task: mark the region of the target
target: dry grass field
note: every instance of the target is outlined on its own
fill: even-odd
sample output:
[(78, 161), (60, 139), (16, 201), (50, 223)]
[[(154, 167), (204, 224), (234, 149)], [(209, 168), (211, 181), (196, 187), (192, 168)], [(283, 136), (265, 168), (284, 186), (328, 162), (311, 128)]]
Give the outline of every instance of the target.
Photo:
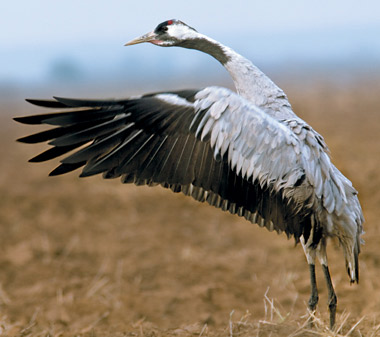
[(331, 150), (334, 163), (351, 179), (358, 190), (366, 220), (360, 267), (361, 277), (359, 285), (350, 285), (341, 251), (332, 241), (329, 247), (330, 266), (338, 297), (337, 331), (329, 333), (326, 289), (321, 268), (317, 267), (320, 296), (315, 327), (310, 329), (308, 325), (307, 303), (309, 296), (309, 274), (302, 248), (282, 235), (271, 233), (239, 218), (159, 187), (152, 188), (123, 185), (118, 181), (104, 181), (99, 176), (80, 180), (75, 173), (53, 178), (46, 176), (58, 163), (30, 164), (26, 161), (46, 146), (33, 146), (16, 143), (15, 139), (37, 129), (13, 123), (11, 116), (35, 113), (39, 110), (21, 101), (0, 104), (0, 325), (0, 335), (13, 336), (242, 336), (380, 336), (380, 83), (364, 81), (358, 86), (316, 83), (305, 86), (284, 86), (296, 112), (324, 136)]

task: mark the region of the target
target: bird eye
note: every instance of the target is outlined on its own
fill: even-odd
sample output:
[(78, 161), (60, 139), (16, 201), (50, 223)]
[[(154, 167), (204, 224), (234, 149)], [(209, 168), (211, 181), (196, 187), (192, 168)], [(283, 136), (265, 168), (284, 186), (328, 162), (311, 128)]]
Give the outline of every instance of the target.
[(155, 32), (158, 33), (166, 32), (168, 29), (167, 25), (168, 25), (166, 21), (160, 24), (156, 27)]

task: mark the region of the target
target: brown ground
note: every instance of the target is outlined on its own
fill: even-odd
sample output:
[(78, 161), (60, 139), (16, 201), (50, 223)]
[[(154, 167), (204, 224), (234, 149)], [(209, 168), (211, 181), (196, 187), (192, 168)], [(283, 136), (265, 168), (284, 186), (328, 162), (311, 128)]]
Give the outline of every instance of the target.
[[(294, 336), (326, 336), (328, 322), (326, 290), (319, 266), (317, 270), (320, 296), (316, 327), (311, 330), (305, 325), (309, 292), (308, 268), (300, 246), (294, 247), (294, 242), (246, 222), (242, 219), (163, 189), (123, 185), (116, 181), (104, 181), (99, 177), (79, 180), (75, 174), (50, 179), (47, 174), (56, 163), (28, 164), (27, 160), (42, 147), (17, 144), (14, 139), (36, 129), (11, 123), (9, 115), (21, 115), (39, 111), (21, 102), (1, 105), (0, 192), (0, 334), (12, 336)], [(331, 270), (338, 297), (338, 334), (357, 336), (380, 336), (380, 225), (379, 221), (380, 185), (380, 86), (366, 82), (359, 86), (342, 88), (331, 84), (313, 85), (309, 89), (294, 87), (287, 90), (295, 110), (324, 136), (331, 149), (335, 163), (353, 182), (359, 192), (366, 219), (366, 242), (361, 255), (361, 283), (350, 286), (340, 250), (331, 243), (329, 253)]]

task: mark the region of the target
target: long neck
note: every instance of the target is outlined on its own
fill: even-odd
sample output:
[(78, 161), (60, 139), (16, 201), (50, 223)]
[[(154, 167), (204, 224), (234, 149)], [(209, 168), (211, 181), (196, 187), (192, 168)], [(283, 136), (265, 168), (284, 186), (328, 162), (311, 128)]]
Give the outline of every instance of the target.
[(230, 74), (234, 82), (238, 94), (265, 110), (271, 114), (277, 114), (276, 111), (281, 110), (281, 115), (293, 115), (290, 105), (284, 92), (270, 79), (250, 61), (234, 51), (230, 48), (204, 35), (198, 33), (198, 38), (185, 41), (180, 44), (181, 47), (198, 50), (206, 53), (212, 56), (220, 62)]

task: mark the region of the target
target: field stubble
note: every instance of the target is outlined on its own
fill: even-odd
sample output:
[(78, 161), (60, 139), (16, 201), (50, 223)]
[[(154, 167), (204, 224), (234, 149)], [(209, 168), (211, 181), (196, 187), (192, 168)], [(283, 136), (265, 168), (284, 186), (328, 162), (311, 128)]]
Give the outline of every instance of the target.
[(361, 256), (361, 279), (359, 285), (350, 286), (339, 247), (333, 243), (329, 245), (330, 266), (338, 297), (338, 330), (332, 334), (327, 329), (328, 315), (326, 290), (321, 270), (317, 268), (320, 298), (314, 330), (307, 327), (307, 302), (309, 295), (309, 281), (308, 268), (300, 246), (294, 246), (294, 241), (267, 231), (229, 214), (163, 189), (123, 185), (116, 181), (104, 181), (99, 177), (80, 179), (74, 174), (52, 178), (46, 176), (55, 164), (26, 164), (27, 159), (45, 147), (20, 145), (13, 140), (36, 129), (14, 124), (9, 117), (39, 111), (25, 103), (17, 102), (1, 107), (0, 218), (0, 334), (15, 336), (317, 336), (329, 335), (380, 336), (380, 254), (379, 249), (380, 235), (379, 212), (380, 194), (380, 102), (379, 87), (364, 81), (359, 87), (340, 87), (329, 84), (315, 84), (308, 89), (292, 86), (286, 90), (296, 112), (324, 136), (331, 150), (334, 163), (351, 179), (358, 190), (366, 220), (366, 234)]

